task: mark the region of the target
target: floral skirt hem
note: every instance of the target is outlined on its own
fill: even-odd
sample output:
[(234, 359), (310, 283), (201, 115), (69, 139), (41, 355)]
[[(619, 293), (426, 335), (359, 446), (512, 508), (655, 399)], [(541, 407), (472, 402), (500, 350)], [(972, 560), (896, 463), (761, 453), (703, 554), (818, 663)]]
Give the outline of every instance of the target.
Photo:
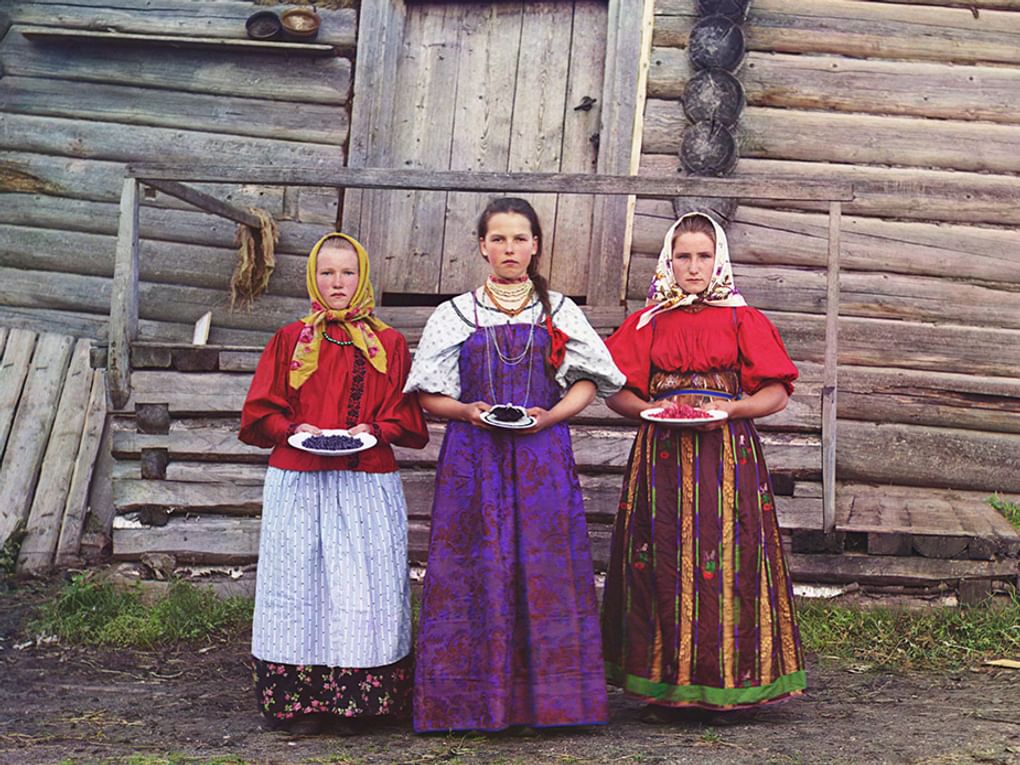
[(271, 722), (291, 720), (306, 714), (323, 713), (343, 717), (369, 717), (387, 715), (402, 719), (410, 717), (414, 658), (410, 655), (399, 661), (385, 666), (372, 668), (347, 668), (316, 665), (297, 665), (265, 661), (253, 656), (251, 660), (257, 704), (264, 717)]
[(622, 688), (630, 696), (657, 705), (675, 707), (694, 707), (712, 710), (728, 710), (765, 704), (801, 695), (806, 687), (806, 672), (801, 670), (782, 676), (767, 685), (730, 688), (723, 688), (700, 685), (673, 685), (625, 673), (618, 665), (606, 662), (607, 682)]

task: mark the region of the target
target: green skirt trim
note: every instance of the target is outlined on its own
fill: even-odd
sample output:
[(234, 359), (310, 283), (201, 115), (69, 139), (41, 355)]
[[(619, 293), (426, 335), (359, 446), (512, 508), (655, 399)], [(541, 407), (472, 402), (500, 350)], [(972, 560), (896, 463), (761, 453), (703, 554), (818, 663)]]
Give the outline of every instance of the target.
[(691, 705), (722, 708), (756, 704), (798, 693), (806, 688), (806, 674), (803, 669), (778, 678), (768, 685), (736, 688), (722, 688), (699, 685), (688, 685), (678, 686), (660, 682), (654, 682), (642, 677), (627, 674), (618, 666), (606, 661), (607, 678), (610, 683), (621, 687), (628, 693), (653, 703), (678, 706)]

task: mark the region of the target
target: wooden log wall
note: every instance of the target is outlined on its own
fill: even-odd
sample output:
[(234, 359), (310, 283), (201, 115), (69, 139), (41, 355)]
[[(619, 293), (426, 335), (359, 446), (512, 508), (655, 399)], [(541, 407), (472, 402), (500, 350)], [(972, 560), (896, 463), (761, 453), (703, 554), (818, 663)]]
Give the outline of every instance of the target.
[[(345, 163), (357, 11), (321, 9), (322, 29), (314, 44), (253, 43), (246, 38), (244, 19), (263, 6), (237, 0), (209, 0), (198, 14), (191, 0), (129, 5), (93, 0), (72, 3), (34, 0), (6, 5), (8, 16), (0, 31), (0, 325), (37, 327), (42, 320), (54, 329), (78, 336), (105, 337), (112, 281), (119, 196), (125, 163), (163, 161), (231, 165), (287, 163), (311, 169)], [(151, 189), (144, 193), (141, 220), (142, 318), (139, 334), (152, 339), (190, 340), (193, 322), (208, 310), (213, 310), (212, 341), (261, 343), (272, 329), (304, 309), (292, 287), (303, 284), (303, 255), (322, 232), (336, 225), (339, 195), (337, 189), (210, 185), (201, 188), (241, 207), (260, 206), (281, 222), (280, 264), (265, 303), (257, 313), (229, 312), (227, 286), (235, 262), (234, 225)]]
[[(1018, 494), (1020, 485), (1020, 325), (1015, 302), (1020, 286), (1020, 154), (1020, 3), (1013, 1), (966, 3), (868, 0), (753, 0), (743, 27), (748, 54), (736, 73), (748, 102), (735, 128), (740, 158), (733, 176), (853, 181), (858, 199), (843, 206), (842, 234), (837, 467), (840, 480)], [(737, 283), (750, 303), (763, 308), (778, 325), (795, 359), (808, 369), (822, 359), (827, 219), (818, 203), (747, 203), (739, 206), (728, 232)], [(657, 0), (640, 172), (657, 176), (677, 172), (685, 120), (681, 96), (693, 74), (687, 48), (690, 31), (699, 18), (696, 0)], [(674, 216), (670, 203), (638, 200), (628, 278), (628, 297), (633, 308), (644, 298), (664, 234)]]

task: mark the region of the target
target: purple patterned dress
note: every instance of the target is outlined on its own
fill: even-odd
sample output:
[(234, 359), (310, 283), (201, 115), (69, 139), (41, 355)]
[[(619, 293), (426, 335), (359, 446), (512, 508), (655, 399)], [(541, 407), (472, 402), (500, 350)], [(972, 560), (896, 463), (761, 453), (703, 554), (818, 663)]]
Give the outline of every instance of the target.
[[(494, 731), (517, 725), (550, 726), (595, 724), (607, 722), (607, 699), (591, 559), (582, 500), (567, 424), (562, 423), (535, 434), (483, 429), (453, 421), (448, 424), (438, 463), (428, 562), (416, 654), (413, 724), (417, 732), (460, 730)], [(526, 323), (482, 329), (476, 328), (460, 349), (461, 402), (491, 401), (552, 408), (562, 393), (544, 363), (549, 338), (544, 329)], [(523, 352), (533, 332), (533, 351), (515, 366), (502, 361), (493, 344), (509, 359)]]

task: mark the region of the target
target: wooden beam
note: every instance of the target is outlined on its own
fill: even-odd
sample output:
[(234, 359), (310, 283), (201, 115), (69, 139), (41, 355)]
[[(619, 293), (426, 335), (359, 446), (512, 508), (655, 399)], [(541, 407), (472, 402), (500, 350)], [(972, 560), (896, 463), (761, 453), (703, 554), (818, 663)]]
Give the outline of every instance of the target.
[(676, 176), (650, 177), (557, 173), (495, 173), (376, 168), (350, 168), (342, 166), (342, 158), (337, 158), (336, 163), (315, 167), (252, 165), (241, 167), (234, 165), (187, 165), (129, 164), (125, 174), (146, 183), (155, 180), (238, 183), (336, 188), (341, 187), (387, 189), (505, 192), (510, 189), (520, 189), (532, 193), (565, 193), (611, 195), (636, 195), (666, 198), (695, 195), (735, 198), (808, 201), (854, 201), (854, 184), (776, 179), (697, 178)]
[(193, 49), (205, 49), (221, 51), (271, 53), (292, 55), (327, 56), (335, 55), (334, 46), (317, 43), (299, 43), (276, 41), (265, 41), (211, 37), (193, 37), (181, 35), (132, 34), (113, 31), (78, 30), (44, 27), (25, 27), (20, 30), (24, 37), (34, 40), (56, 41), (65, 44), (80, 42), (105, 43)]
[[(619, 0), (610, 0), (608, 7), (607, 63), (603, 83), (603, 103), (599, 136), (598, 172), (607, 174), (636, 175), (639, 166), (642, 125), (653, 22), (653, 0), (642, 0), (639, 9)], [(586, 295), (589, 304), (619, 304), (625, 297), (627, 264), (635, 199), (631, 196), (596, 197), (593, 209), (592, 251), (590, 256)]]
[(139, 253), (139, 193), (138, 182), (132, 178), (124, 178), (120, 208), (120, 220), (115, 260), (114, 281), (111, 299), (109, 332), (108, 383), (111, 400), (115, 408), (119, 408), (125, 404), (130, 396), (130, 345), (138, 333)]
[[(173, 103), (177, 93), (208, 94), (227, 98), (223, 105), (235, 98), (254, 99), (272, 109), (281, 106), (279, 102), (304, 104), (311, 103), (341, 105), (347, 103), (352, 79), (352, 62), (346, 57), (287, 59), (276, 54), (248, 51), (192, 51), (175, 54), (164, 50), (162, 57), (140, 46), (115, 46), (99, 44), (61, 44), (32, 42), (17, 34), (10, 34), (3, 41), (3, 61), (6, 75), (153, 89)], [(161, 161), (170, 161), (164, 154), (135, 154), (130, 158), (161, 157)], [(44, 8), (44, 4), (20, 3)], [(61, 9), (73, 9), (72, 5), (62, 5)], [(192, 16), (191, 27), (198, 26)], [(137, 109), (146, 108), (144, 100)], [(207, 13), (201, 21), (211, 19)], [(172, 55), (172, 66), (166, 63)]]
[(836, 517), (836, 502), (835, 498), (836, 476), (837, 412), (837, 374), (840, 264), (839, 266), (841, 207), (840, 202), (831, 202), (829, 212), (829, 226), (826, 305), (825, 346), (823, 367), (822, 408), (822, 465), (823, 487), (823, 530), (828, 533), (834, 529)]
[(144, 184), (159, 191), (187, 202), (205, 211), (257, 229), (261, 224), (259, 219), (251, 213), (221, 201), (215, 197), (197, 189), (174, 181), (164, 180), (150, 180)]
[[(971, 172), (800, 161), (768, 160), (742, 157), (737, 174), (742, 179), (766, 179), (843, 181), (851, 183), (855, 194), (854, 201), (830, 199), (847, 202), (846, 213), (855, 215), (951, 222), (989, 223), (995, 226), (1007, 226), (1020, 223), (1020, 207), (1014, 203), (1020, 193), (1020, 176), (983, 174)], [(675, 155), (642, 154), (641, 172), (649, 177), (676, 173), (679, 168), (679, 158)], [(787, 201), (780, 204), (785, 208), (826, 210), (828, 205), (824, 203)], [(763, 199), (757, 206), (771, 206), (775, 204)]]
[[(998, 66), (960, 66), (939, 62), (922, 62), (853, 58), (832, 55), (799, 55), (759, 52), (750, 52), (737, 76), (745, 92), (748, 106), (889, 115), (893, 114), (1017, 124), (1020, 120), (1020, 105), (1014, 96), (1020, 86), (1020, 68)], [(649, 74), (648, 98), (681, 98), (687, 82), (693, 75), (685, 48), (657, 47), (652, 50), (653, 68)], [(875, 93), (887, 94), (886, 98), (876, 99)]]
[(795, 582), (820, 582), (843, 583), (856, 582), (861, 584), (884, 585), (917, 585), (969, 579), (996, 578), (1016, 580), (1016, 562), (1012, 560), (990, 561), (970, 561), (920, 558), (915, 556), (905, 557), (874, 556), (846, 553), (837, 555), (809, 554), (793, 554), (788, 557), (789, 570)]
[[(130, 80), (131, 67), (125, 66), (124, 82), (95, 82), (37, 76), (5, 75), (0, 81), (0, 97), (4, 102), (4, 112), (152, 127), (174, 128), (291, 141), (325, 144), (342, 147), (348, 139), (348, 110), (344, 104), (302, 103), (297, 107), (293, 101), (274, 100), (143, 86)], [(66, 61), (74, 61), (69, 54)]]
[[(245, 20), (254, 10), (252, 0), (219, 0), (198, 18), (194, 3), (189, 0), (166, 0), (146, 3), (122, 2), (115, 3), (108, 0), (47, 0), (43, 2), (3, 3), (16, 25), (46, 27), (58, 26), (62, 29), (109, 30), (130, 34), (153, 35), (168, 35), (246, 40)], [(347, 4), (334, 2), (317, 4), (321, 24), (315, 43), (352, 49), (357, 41), (358, 11), (353, 8), (334, 9), (323, 6)]]
[[(1020, 26), (1013, 11), (984, 10), (976, 17), (971, 8), (931, 7), (920, 10), (912, 4), (839, 0), (754, 0), (745, 28), (747, 50), (789, 53), (815, 53), (824, 55), (867, 58), (948, 61), (958, 63), (977, 63), (990, 62), (1016, 64), (1020, 61)], [(684, 46), (697, 15), (695, 0), (658, 0), (655, 45)]]
[[(893, 165), (1007, 174), (1020, 172), (1020, 161), (1015, 150), (1020, 140), (1020, 126), (950, 118), (936, 120), (918, 117), (847, 113), (833, 109), (817, 110), (753, 107), (744, 110), (734, 131), (741, 158), (875, 165)], [(688, 123), (680, 101), (648, 100), (642, 143), (643, 151), (650, 154), (675, 154), (682, 149), (681, 138)], [(910, 139), (919, 134), (925, 135), (923, 142)], [(865, 134), (869, 140), (859, 140)]]
[[(1009, 255), (1020, 249), (1020, 228), (1006, 226), (999, 228), (892, 220), (848, 216), (845, 209), (841, 227), (841, 270), (909, 278), (929, 276), (941, 279), (963, 258), (968, 262), (964, 281), (993, 287), (1020, 284), (1020, 260)], [(737, 210), (734, 222), (726, 231), (733, 264), (779, 265), (804, 268), (824, 268), (827, 262), (827, 211), (820, 215), (741, 205)], [(636, 209), (633, 250), (645, 258), (632, 258), (632, 265), (647, 259), (640, 296), (643, 300), (664, 235), (675, 218), (672, 205), (662, 200), (641, 200)], [(961, 196), (969, 192), (960, 189)]]

